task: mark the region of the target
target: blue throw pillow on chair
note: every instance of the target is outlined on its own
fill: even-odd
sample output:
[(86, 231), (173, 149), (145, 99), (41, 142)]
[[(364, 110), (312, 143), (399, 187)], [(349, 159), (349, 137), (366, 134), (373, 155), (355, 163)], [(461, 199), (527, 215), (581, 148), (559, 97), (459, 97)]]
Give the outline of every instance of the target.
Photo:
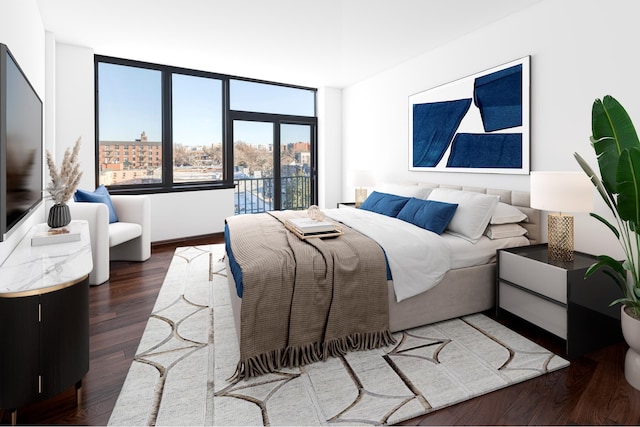
[(108, 191), (104, 185), (100, 185), (96, 190), (92, 192), (84, 190), (79, 189), (75, 191), (74, 197), (74, 201), (78, 202), (82, 202), (103, 203), (107, 205), (109, 212), (109, 223), (119, 222), (119, 220), (112, 203), (111, 198)]

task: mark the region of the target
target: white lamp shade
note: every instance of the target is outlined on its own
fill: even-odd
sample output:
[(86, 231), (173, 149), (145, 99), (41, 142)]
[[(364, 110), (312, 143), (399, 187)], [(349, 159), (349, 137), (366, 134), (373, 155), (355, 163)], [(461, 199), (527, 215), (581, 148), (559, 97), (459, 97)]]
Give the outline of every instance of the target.
[(354, 170), (349, 173), (348, 180), (352, 186), (357, 187), (371, 187), (375, 185), (375, 179), (373, 175), (370, 171), (364, 170)]
[(532, 208), (549, 211), (562, 212), (589, 212), (593, 210), (594, 187), (589, 178), (584, 172), (565, 172), (539, 171), (530, 173), (530, 204)]

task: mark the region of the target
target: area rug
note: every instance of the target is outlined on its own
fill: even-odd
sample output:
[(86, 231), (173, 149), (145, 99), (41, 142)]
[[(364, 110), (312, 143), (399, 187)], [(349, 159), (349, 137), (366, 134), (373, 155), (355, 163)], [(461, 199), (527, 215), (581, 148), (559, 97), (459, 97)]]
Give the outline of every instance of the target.
[(568, 362), (482, 314), (468, 316), (393, 334), (397, 341), (395, 345), (375, 350), (349, 353), (345, 356), (294, 369), (289, 369), (247, 380), (229, 382), (238, 361), (238, 348), (223, 260), (224, 245), (177, 248), (137, 353), (110, 419), (109, 425), (267, 425), (394, 424), (568, 366)]
[[(214, 358), (212, 274), (209, 270), (212, 255), (210, 246), (177, 248), (138, 347), (137, 351), (113, 410), (108, 424), (125, 426), (166, 425), (213, 425), (213, 370)], [(219, 259), (221, 251), (216, 251)]]

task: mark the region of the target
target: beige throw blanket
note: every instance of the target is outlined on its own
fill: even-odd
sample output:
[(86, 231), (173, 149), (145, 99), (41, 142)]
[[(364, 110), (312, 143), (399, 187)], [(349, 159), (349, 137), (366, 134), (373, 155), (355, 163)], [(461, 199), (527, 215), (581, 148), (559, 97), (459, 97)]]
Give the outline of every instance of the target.
[(302, 240), (285, 228), (283, 223), (287, 218), (304, 216), (305, 212), (291, 211), (281, 211), (269, 213), (234, 216), (227, 219), (232, 252), (242, 271), (243, 291), (241, 311), (240, 356), (235, 377), (246, 378), (274, 371), (283, 367), (295, 367), (343, 354), (349, 351), (378, 348), (395, 342), (389, 330), (386, 267), (383, 251), (375, 241), (347, 227), (343, 228), (344, 234), (336, 238)]

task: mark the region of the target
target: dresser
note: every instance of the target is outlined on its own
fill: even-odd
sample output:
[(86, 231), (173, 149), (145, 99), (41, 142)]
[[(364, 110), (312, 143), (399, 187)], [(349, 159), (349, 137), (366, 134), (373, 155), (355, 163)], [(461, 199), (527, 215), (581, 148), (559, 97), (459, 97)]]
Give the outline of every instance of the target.
[(499, 250), (497, 257), (497, 271), (496, 298), (497, 316), (503, 310), (509, 312), (538, 326), (565, 340), (567, 357), (573, 358), (622, 340), (620, 321), (620, 310), (619, 306), (609, 307), (610, 302), (622, 296), (621, 291), (609, 276), (599, 271), (585, 280), (584, 275), (587, 269), (597, 261), (595, 256), (575, 251), (574, 261), (567, 262), (549, 259), (547, 245), (541, 244), (531, 246)]
[(31, 237), (45, 229), (46, 224), (38, 224), (32, 228), (0, 267), (0, 342), (2, 346), (0, 353), (0, 408), (10, 410), (13, 425), (17, 420), (17, 408), (56, 395), (75, 385), (77, 397), (79, 401), (82, 379), (89, 368), (89, 291), (88, 276), (92, 268), (92, 262), (89, 230), (86, 221), (73, 222), (80, 231), (80, 238), (76, 241), (32, 246)]

